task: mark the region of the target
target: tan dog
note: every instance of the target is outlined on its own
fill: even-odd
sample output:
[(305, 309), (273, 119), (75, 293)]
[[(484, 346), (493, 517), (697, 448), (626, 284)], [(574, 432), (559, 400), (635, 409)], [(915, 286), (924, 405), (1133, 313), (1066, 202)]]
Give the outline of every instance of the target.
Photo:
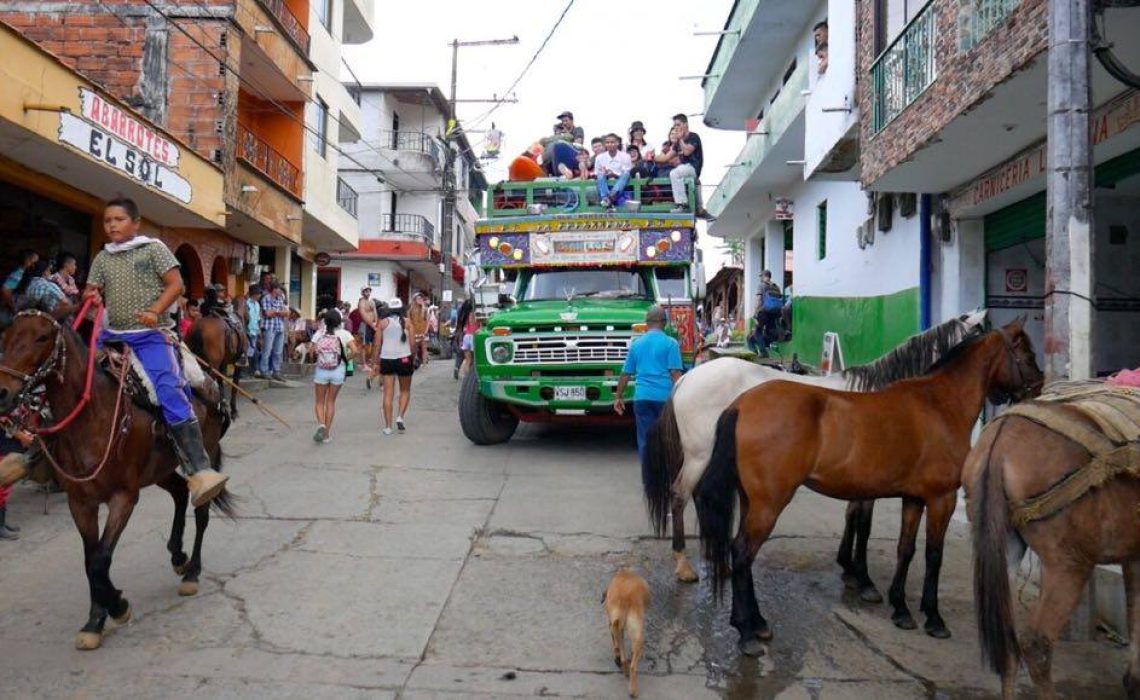
[[(637, 667), (644, 651), (644, 624), (645, 610), (649, 602), (650, 594), (647, 582), (630, 568), (623, 568), (614, 575), (603, 597), (609, 623), (615, 664), (629, 677), (629, 696), (638, 697)], [(627, 658), (625, 654), (624, 637), (628, 637), (631, 645), (631, 655)]]

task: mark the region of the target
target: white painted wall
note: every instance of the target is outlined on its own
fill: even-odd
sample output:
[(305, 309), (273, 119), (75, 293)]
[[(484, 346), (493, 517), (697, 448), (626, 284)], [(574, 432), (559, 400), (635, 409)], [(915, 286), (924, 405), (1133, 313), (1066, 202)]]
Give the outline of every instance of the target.
[(985, 255), (983, 219), (962, 219), (953, 224), (950, 242), (932, 242), (932, 323), (937, 324), (966, 312), (985, 306)]
[[(354, 304), (360, 297), (360, 290), (365, 286), (373, 286), (372, 298), (386, 302), (396, 295), (395, 273), (402, 271), (396, 263), (382, 260), (360, 260), (339, 258), (334, 260), (331, 267), (339, 267), (341, 271), (340, 286), (341, 299)], [(380, 285), (369, 281), (369, 273), (380, 275)]]
[[(1105, 190), (1098, 190), (1095, 195), (1095, 244), (1094, 248), (1096, 293), (1099, 299), (1126, 297), (1140, 299), (1140, 233), (1140, 198), (1116, 196)], [(1140, 311), (1097, 311), (1094, 323), (1094, 349), (1098, 371), (1113, 371), (1117, 369), (1140, 367)], [(1109, 227), (1115, 225), (1126, 226), (1128, 230), (1127, 241), (1124, 245), (1109, 245)]]
[[(804, 169), (805, 177), (809, 176), (842, 137), (858, 124), (860, 118), (856, 96), (856, 52), (855, 48), (856, 0), (829, 0), (808, 28), (809, 38), (812, 27), (821, 20), (827, 20), (829, 29), (828, 69), (824, 75), (818, 75), (818, 64), (813, 47), (809, 47), (810, 65), (809, 82), (811, 93), (807, 100), (805, 116), (806, 122), (804, 156), (805, 162)], [(823, 112), (825, 108), (846, 107), (852, 107), (850, 112), (835, 111)]]
[[(919, 218), (917, 214), (907, 219), (900, 217), (896, 206), (892, 229), (889, 233), (876, 231), (873, 243), (860, 250), (855, 229), (867, 218), (867, 196), (856, 183), (833, 181), (804, 182), (795, 194), (794, 235), (795, 270), (794, 291), (796, 296), (831, 297), (861, 296), (865, 297), (886, 295), (919, 286)], [(827, 200), (827, 254), (823, 260), (818, 260), (818, 205)]]
[[(324, 28), (313, 4), (310, 10), (310, 57), (318, 69), (314, 71), (313, 100), (305, 105), (305, 121), (310, 130), (306, 134), (303, 156), (304, 186), (304, 211), (326, 228), (336, 232), (349, 248), (356, 246), (359, 232), (358, 221), (337, 203), (337, 180), (340, 157), (338, 151), (341, 133), (340, 120), (344, 119), (359, 131), (361, 117), (359, 109), (340, 80), (342, 46), (338, 38)], [(319, 141), (314, 132), (319, 129), (319, 112), (315, 101), (318, 97), (328, 105), (327, 133), (329, 142), (321, 155)], [(333, 0), (331, 4), (330, 26), (335, 30), (342, 26), (344, 3)]]

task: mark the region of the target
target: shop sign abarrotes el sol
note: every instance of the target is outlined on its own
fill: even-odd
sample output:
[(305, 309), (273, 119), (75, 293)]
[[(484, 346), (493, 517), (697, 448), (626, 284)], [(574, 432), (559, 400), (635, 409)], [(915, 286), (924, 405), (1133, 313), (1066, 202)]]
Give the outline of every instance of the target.
[(123, 110), (108, 102), (92, 91), (79, 88), (82, 105), (82, 117), (68, 112), (61, 113), (58, 140), (71, 146), (138, 181), (187, 204), (192, 201), (192, 188), (189, 182), (174, 170), (178, 164), (180, 153), (177, 145)]

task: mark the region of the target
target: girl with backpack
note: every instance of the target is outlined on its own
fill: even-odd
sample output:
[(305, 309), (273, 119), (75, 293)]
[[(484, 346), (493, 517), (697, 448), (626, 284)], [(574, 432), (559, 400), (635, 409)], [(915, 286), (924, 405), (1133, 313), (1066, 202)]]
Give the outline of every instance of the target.
[(383, 401), (382, 405), (384, 422), (383, 434), (389, 436), (393, 434), (392, 423), (393, 405), (397, 381), (399, 386), (399, 407), (395, 419), (396, 428), (402, 433), (405, 429), (404, 417), (410, 402), (411, 382), (414, 369), (412, 345), (410, 341), (411, 326), (403, 317), (403, 301), (397, 297), (388, 302), (387, 316), (378, 322), (379, 370), (383, 380)]
[(335, 405), (338, 393), (348, 374), (350, 360), (357, 352), (355, 339), (342, 325), (342, 316), (337, 310), (328, 310), (322, 316), (324, 326), (316, 331), (311, 342), (311, 351), (315, 356), (316, 366), (314, 370), (315, 410), (318, 426), (313, 438), (317, 443), (325, 443), (329, 441), (332, 424), (335, 416)]

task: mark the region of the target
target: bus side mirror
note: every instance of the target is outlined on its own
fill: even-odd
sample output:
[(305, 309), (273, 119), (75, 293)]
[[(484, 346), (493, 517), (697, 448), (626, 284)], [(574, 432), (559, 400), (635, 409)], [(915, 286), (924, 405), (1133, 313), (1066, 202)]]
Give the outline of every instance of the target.
[(703, 300), (706, 295), (706, 285), (705, 272), (703, 262), (698, 262), (693, 263), (691, 271), (691, 276), (693, 288), (693, 295), (695, 300)]

